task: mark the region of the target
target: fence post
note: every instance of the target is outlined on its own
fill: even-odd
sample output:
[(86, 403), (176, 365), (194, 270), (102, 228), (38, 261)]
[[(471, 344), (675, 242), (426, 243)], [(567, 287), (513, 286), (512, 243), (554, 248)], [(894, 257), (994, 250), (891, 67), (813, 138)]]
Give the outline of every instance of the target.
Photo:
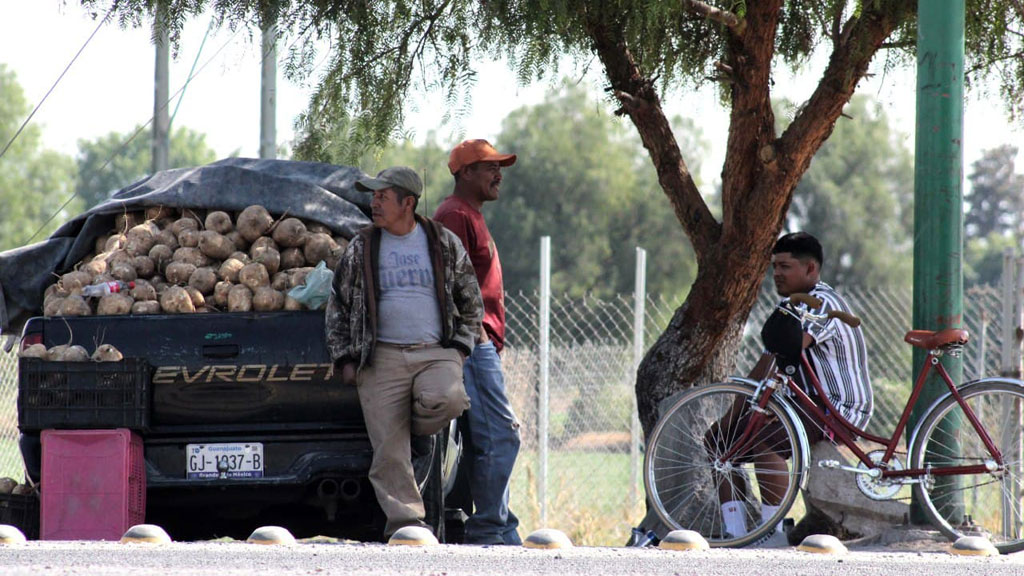
[(1014, 260), (1015, 282), (1015, 288), (1012, 300), (1015, 305), (1013, 316), (1013, 336), (1012, 365), (1016, 378), (1021, 378), (1024, 358), (1022, 347), (1024, 343), (1024, 258), (1018, 257)]
[[(646, 251), (640, 247), (636, 247), (637, 254), (635, 277), (633, 332), (633, 376), (635, 376), (642, 358), (644, 346), (644, 336), (646, 293)], [(640, 459), (640, 446), (641, 438), (635, 390), (631, 395), (632, 403), (630, 430), (631, 434), (630, 451), (630, 486), (629, 493), (631, 508), (637, 508), (639, 496), (638, 491)]]
[(1001, 283), (1002, 317), (1002, 344), (1000, 370), (1002, 376), (1016, 378), (1020, 377), (1019, 354), (1019, 343), (1017, 333), (1017, 328), (1019, 324), (1019, 307), (1020, 294), (1016, 288), (1019, 283), (1018, 277), (1017, 263), (1010, 249), (1004, 251)]
[(540, 351), (540, 372), (538, 398), (538, 437), (539, 455), (537, 489), (540, 506), (540, 526), (547, 526), (547, 494), (549, 422), (549, 375), (550, 351), (550, 236), (542, 236), (540, 248), (540, 304), (539, 333)]

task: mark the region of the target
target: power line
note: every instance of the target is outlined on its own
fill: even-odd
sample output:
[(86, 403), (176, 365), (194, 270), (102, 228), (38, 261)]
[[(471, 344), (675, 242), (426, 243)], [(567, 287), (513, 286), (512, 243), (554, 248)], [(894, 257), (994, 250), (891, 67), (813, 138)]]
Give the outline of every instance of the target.
[(19, 136), (35, 114), (60, 82), (67, 72), (101, 28), (108, 20), (113, 10), (113, 6), (100, 22), (95, 29), (65, 68), (44, 96), (24, 121), (16, 132), (0, 152), (0, 159), (4, 158), (3, 157), (14, 142)]
[[(189, 75), (181, 87), (171, 95), (160, 107), (161, 111), (166, 108), (173, 99), (183, 92), (191, 81), (197, 76), (231, 43), (241, 30), (239, 27), (235, 32), (197, 71), (193, 65), (194, 72)], [(131, 135), (103, 164), (94, 174), (98, 174), (104, 171), (111, 162), (116, 159), (139, 134), (155, 120), (155, 113)], [(79, 193), (77, 189), (67, 199), (31, 236), (23, 245), (30, 243), (56, 217)]]

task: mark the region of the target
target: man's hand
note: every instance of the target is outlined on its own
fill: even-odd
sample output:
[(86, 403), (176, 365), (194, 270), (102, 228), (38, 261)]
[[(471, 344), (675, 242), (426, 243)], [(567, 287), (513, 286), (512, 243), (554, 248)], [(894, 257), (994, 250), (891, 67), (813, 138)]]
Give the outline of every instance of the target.
[(478, 344), (482, 344), (486, 343), (490, 341), (489, 337), (482, 323), (480, 326), (479, 333), (477, 338)]
[(341, 380), (343, 385), (356, 385), (357, 366), (355, 362), (345, 362), (341, 368)]

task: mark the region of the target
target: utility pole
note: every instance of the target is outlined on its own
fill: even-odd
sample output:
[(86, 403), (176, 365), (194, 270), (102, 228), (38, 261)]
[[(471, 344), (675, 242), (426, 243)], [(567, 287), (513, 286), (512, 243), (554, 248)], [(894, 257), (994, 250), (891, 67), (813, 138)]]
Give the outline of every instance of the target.
[[(962, 253), (963, 249), (963, 148), (963, 76), (965, 8), (963, 0), (930, 0), (918, 4), (916, 148), (915, 157), (913, 328), (931, 330), (963, 327), (963, 299)], [(963, 514), (962, 493), (956, 490), (957, 476), (935, 478), (934, 499), (946, 498), (951, 521), (959, 523)], [(944, 383), (933, 371), (913, 412), (909, 430), (913, 427), (933, 400), (947, 390)], [(942, 356), (942, 363), (955, 383), (962, 380), (962, 362), (960, 357)], [(920, 504), (915, 498), (911, 507), (911, 521), (916, 524), (928, 523)], [(952, 440), (959, 425), (959, 418), (947, 417), (941, 426)], [(913, 374), (917, 373), (926, 358), (924, 350), (914, 349)], [(959, 452), (958, 446), (952, 446), (947, 452)], [(948, 454), (935, 454), (935, 458), (944, 458)]]
[(169, 34), (165, 22), (161, 21), (162, 8), (158, 3), (155, 11), (154, 24), (156, 53), (155, 62), (155, 79), (152, 152), (151, 172), (155, 173), (168, 168), (169, 164), (169, 133), (170, 125), (168, 108), (169, 92)]
[(263, 27), (262, 34), (261, 83), (261, 92), (260, 143), (259, 156), (263, 159), (276, 159), (276, 81), (277, 67), (276, 49), (277, 31), (276, 22), (270, 21)]

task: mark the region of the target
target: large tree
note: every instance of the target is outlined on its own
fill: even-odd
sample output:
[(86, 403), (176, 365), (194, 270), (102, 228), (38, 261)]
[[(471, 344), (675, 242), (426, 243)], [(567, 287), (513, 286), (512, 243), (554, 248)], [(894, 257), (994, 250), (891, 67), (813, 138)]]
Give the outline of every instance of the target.
[[(916, 0), (743, 1), (550, 0), (398, 0), (391, 2), (307, 0), (253, 2), (186, 0), (82, 0), (89, 8), (114, 8), (122, 21), (151, 22), (150, 7), (160, 6), (173, 37), (186, 19), (211, 6), (232, 25), (257, 25), (271, 20), (300, 38), (293, 45), (292, 71), (300, 73), (317, 61), (312, 53), (329, 39), (329, 65), (303, 119), (304, 146), (314, 149), (327, 143), (330, 127), (339, 119), (350, 118), (356, 139), (383, 143), (402, 122), (402, 109), (412, 91), (436, 86), (448, 91), (456, 108), (473, 80), (473, 59), (506, 56), (523, 80), (548, 74), (565, 57), (602, 66), (610, 105), (636, 127), (667, 200), (696, 252), (698, 271), (689, 295), (638, 370), (636, 388), (642, 425), (648, 433), (655, 422), (657, 402), (680, 388), (724, 376), (731, 369), (740, 331), (756, 296), (774, 242), (782, 226), (796, 186), (879, 52), (885, 49), (888, 63), (906, 62), (915, 47)], [(676, 87), (697, 85), (710, 81), (719, 82), (730, 117), (726, 154), (721, 173), (721, 217), (717, 219), (698, 189), (685, 158), (693, 151), (681, 149), (661, 102)], [(967, 52), (971, 81), (979, 84), (991, 71), (1010, 106), (1019, 112), (1024, 104), (1016, 95), (1024, 82), (1020, 32), (1024, 17), (1020, 0), (968, 0)], [(818, 82), (784, 132), (777, 132), (771, 105), (775, 64), (803, 65), (816, 50), (829, 55)]]
[(0, 160), (0, 251), (25, 245), (31, 241), (42, 240), (68, 217), (79, 210), (82, 203), (73, 197), (72, 186), (75, 170), (74, 162), (70, 157), (42, 147), (42, 133), (38, 126), (29, 124), (15, 139), (16, 133), (31, 110), (13, 72), (0, 63), (0, 151), (7, 147)]

